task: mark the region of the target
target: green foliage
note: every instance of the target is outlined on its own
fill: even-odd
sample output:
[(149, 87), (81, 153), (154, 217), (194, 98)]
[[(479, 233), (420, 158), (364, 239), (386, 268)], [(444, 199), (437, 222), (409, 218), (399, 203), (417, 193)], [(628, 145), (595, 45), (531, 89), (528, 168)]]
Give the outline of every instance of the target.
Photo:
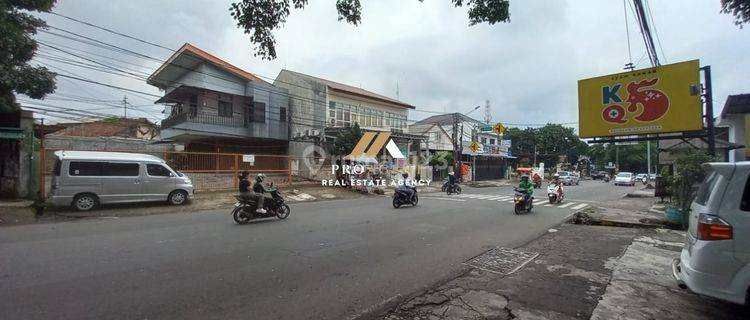
[(363, 135), (363, 132), (356, 122), (352, 127), (346, 128), (339, 132), (339, 133), (335, 139), (333, 145), (331, 152), (335, 155), (346, 155), (350, 153), (354, 148)]
[(0, 0), (0, 112), (14, 111), (19, 109), (15, 95), (20, 93), (35, 99), (39, 99), (54, 91), (55, 87), (54, 73), (43, 67), (33, 66), (28, 63), (32, 58), (37, 48), (37, 44), (32, 37), (38, 29), (46, 26), (44, 21), (31, 15), (27, 11), (49, 12), (54, 4), (54, 0), (15, 1), (9, 0)]
[[(272, 31), (280, 28), (286, 21), (291, 9), (302, 9), (308, 4), (308, 0), (243, 0), (232, 3), (229, 9), (231, 15), (245, 34), (250, 34), (250, 40), (256, 47), (255, 56), (259, 56), (265, 59), (272, 60), (277, 57), (275, 46), (276, 42)], [(469, 24), (473, 25), (485, 22), (491, 24), (510, 21), (509, 0), (451, 0), (455, 7), (461, 7), (465, 5), (469, 8)], [(360, 0), (337, 0), (336, 5), (339, 21), (345, 21), (356, 26), (361, 23), (362, 6)]]
[(707, 154), (691, 148), (673, 151), (672, 154), (678, 155), (674, 161), (674, 169), (668, 181), (675, 206), (681, 210), (686, 215), (695, 196), (696, 184), (700, 183), (705, 177), (705, 170), (700, 166), (704, 163), (712, 161), (714, 158)]
[[(647, 142), (638, 142), (637, 144), (631, 145), (624, 145), (616, 146), (613, 144), (598, 144), (592, 145), (589, 149), (589, 154), (597, 169), (602, 169), (609, 161), (614, 164), (618, 163), (617, 159), (619, 158), (619, 165), (618, 169), (622, 171), (638, 173), (643, 173), (647, 172)], [(651, 149), (652, 165), (656, 165), (657, 149), (657, 143), (651, 142)]]
[(579, 139), (572, 128), (565, 127), (559, 124), (548, 124), (540, 128), (527, 128), (523, 129), (515, 128), (509, 128), (505, 134), (505, 139), (512, 139), (511, 151), (514, 156), (521, 158), (521, 162), (525, 164), (530, 164), (533, 162), (535, 145), (537, 163), (544, 162), (546, 167), (554, 167), (558, 162), (560, 156), (566, 156), (569, 162), (573, 163), (577, 161), (581, 155), (587, 155), (589, 147), (586, 143)]
[(731, 14), (735, 17), (735, 24), (742, 28), (743, 24), (750, 23), (750, 0), (721, 0), (721, 4), (722, 8), (721, 11), (722, 13)]

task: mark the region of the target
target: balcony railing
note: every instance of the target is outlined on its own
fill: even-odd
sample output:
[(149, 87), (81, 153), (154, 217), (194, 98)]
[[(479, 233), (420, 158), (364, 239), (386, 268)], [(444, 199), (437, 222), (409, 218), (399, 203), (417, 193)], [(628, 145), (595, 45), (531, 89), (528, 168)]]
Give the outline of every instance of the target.
[(182, 112), (173, 115), (163, 120), (162, 121), (162, 128), (169, 128), (179, 124), (188, 122), (193, 123), (216, 125), (230, 127), (250, 127), (251, 123), (246, 118), (237, 116), (233, 117), (227, 117), (209, 113), (199, 112)]

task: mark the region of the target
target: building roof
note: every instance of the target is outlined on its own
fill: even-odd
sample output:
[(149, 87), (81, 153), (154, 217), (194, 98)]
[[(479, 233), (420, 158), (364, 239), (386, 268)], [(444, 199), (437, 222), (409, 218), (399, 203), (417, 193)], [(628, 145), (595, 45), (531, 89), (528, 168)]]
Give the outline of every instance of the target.
[(248, 81), (268, 83), (254, 74), (241, 69), (189, 43), (186, 43), (181, 47), (147, 79), (147, 83), (154, 85), (159, 87), (158, 75), (168, 68), (178, 68), (184, 70), (192, 70), (196, 62), (202, 60), (207, 62), (236, 76)]
[(127, 119), (117, 118), (115, 119), (108, 119), (74, 124), (52, 133), (49, 135), (58, 136), (75, 136), (98, 137), (110, 137), (114, 136), (123, 137), (136, 137), (135, 130), (144, 125), (154, 129), (157, 126), (145, 118)]
[(745, 114), (750, 113), (750, 94), (739, 94), (737, 95), (729, 95), (723, 108), (721, 115), (722, 118), (729, 114)]
[(413, 124), (413, 126), (420, 125), (437, 124), (444, 125), (453, 123), (453, 115), (457, 114), (459, 118), (459, 122), (471, 122), (479, 124), (483, 123), (480, 121), (460, 113), (451, 113), (449, 114), (445, 114), (435, 115), (419, 121)]
[(401, 101), (360, 88), (325, 79), (317, 77), (286, 69), (283, 69), (282, 72), (289, 72), (305, 78), (325, 84), (330, 90), (337, 91), (357, 96), (368, 98), (401, 106), (406, 108), (415, 109), (415, 106), (409, 104)]
[(155, 162), (166, 163), (163, 159), (152, 155), (136, 153), (107, 152), (95, 151), (75, 151), (61, 150), (54, 153), (57, 158), (61, 160), (87, 160), (110, 161), (138, 161)]

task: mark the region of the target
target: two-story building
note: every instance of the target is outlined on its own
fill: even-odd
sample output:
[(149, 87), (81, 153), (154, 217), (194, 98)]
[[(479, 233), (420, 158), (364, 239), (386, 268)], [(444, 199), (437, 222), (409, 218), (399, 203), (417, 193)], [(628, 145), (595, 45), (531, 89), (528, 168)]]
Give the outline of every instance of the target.
[(161, 139), (184, 143), (187, 151), (235, 152), (265, 154), (286, 154), (288, 149), (289, 129), (289, 95), (286, 89), (273, 86), (256, 75), (241, 69), (190, 44), (186, 43), (178, 50), (147, 79), (148, 83), (164, 91), (164, 95), (156, 102), (166, 104), (165, 112), (166, 117), (161, 124)]
[[(274, 81), (274, 86), (288, 90), (290, 116), (292, 120), (290, 143), (290, 156), (307, 157), (311, 155), (308, 151), (313, 146), (320, 146), (333, 141), (340, 130), (358, 124), (361, 129), (368, 131), (390, 132), (392, 138), (404, 155), (409, 155), (411, 150), (418, 153), (423, 136), (406, 133), (409, 110), (414, 109), (413, 105), (360, 88), (294, 71), (283, 69)], [(419, 162), (415, 159), (395, 160), (395, 168), (403, 168)]]
[[(463, 178), (468, 179), (472, 177), (477, 180), (500, 179), (506, 177), (508, 163), (507, 159), (513, 157), (509, 154), (510, 148), (510, 140), (503, 140), (502, 136), (490, 131), (481, 131), (487, 124), (460, 113), (434, 115), (415, 123), (409, 127), (410, 133), (425, 135), (427, 139), (423, 146), (423, 150), (429, 154), (441, 151), (453, 152), (454, 148), (453, 143), (454, 129), (457, 137), (457, 143), (462, 155), (458, 160), (471, 165), (473, 173)], [(474, 152), (470, 147), (473, 140), (480, 144), (480, 148)], [(445, 172), (436, 172), (433, 176), (445, 175)]]
[(728, 151), (728, 161), (731, 162), (745, 161), (750, 159), (750, 152), (747, 147), (748, 141), (750, 141), (750, 94), (740, 94), (736, 95), (729, 95), (722, 110), (719, 120), (718, 126), (727, 128), (728, 134), (728, 140), (732, 145), (732, 149)]

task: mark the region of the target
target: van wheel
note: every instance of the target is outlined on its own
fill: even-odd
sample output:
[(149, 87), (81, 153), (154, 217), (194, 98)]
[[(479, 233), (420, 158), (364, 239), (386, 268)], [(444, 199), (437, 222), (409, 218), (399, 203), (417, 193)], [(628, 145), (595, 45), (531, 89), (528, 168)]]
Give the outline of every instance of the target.
[(96, 195), (86, 193), (88, 194), (80, 194), (75, 197), (72, 204), (73, 208), (79, 211), (88, 211), (98, 206), (98, 199)]
[(181, 190), (176, 190), (178, 191), (174, 191), (169, 195), (168, 200), (168, 202), (173, 205), (181, 205), (187, 202), (188, 196), (188, 195), (185, 191)]

